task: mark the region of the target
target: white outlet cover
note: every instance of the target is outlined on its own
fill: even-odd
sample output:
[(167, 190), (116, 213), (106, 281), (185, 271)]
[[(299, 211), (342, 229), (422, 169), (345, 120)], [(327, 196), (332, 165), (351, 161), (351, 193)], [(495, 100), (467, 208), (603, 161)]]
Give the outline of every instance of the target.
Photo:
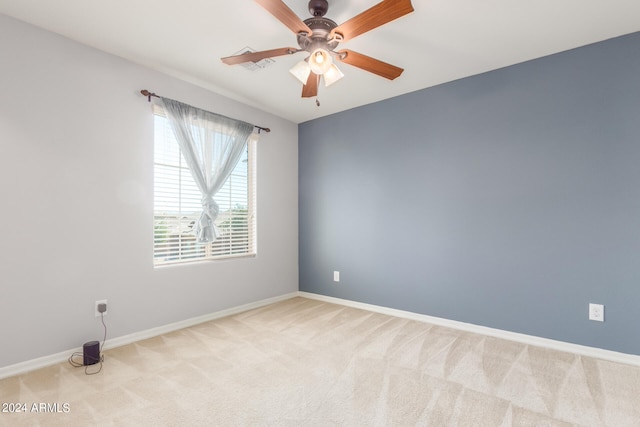
[(339, 282), (340, 280), (340, 272), (338, 271), (334, 271), (333, 274), (333, 278), (334, 282)]
[[(102, 314), (105, 316), (107, 315), (109, 306), (108, 306), (106, 298), (105, 300), (101, 300), (95, 301), (95, 317), (100, 317), (101, 315)], [(103, 313), (100, 313), (98, 310), (98, 305), (100, 304), (103, 303), (107, 305), (107, 310)]]
[(589, 306), (589, 320), (604, 322), (604, 305), (598, 304), (594, 304), (590, 303)]

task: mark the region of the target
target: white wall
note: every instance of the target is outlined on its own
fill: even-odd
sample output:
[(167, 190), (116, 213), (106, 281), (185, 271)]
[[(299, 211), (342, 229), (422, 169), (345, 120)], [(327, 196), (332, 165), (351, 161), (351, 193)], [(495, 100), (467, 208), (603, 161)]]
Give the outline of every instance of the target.
[[(77, 347), (86, 341), (102, 339), (102, 326), (94, 315), (94, 300), (107, 299), (109, 335), (110, 339), (298, 290), (297, 225), (297, 125), (165, 75), (0, 15), (0, 228), (0, 368)], [(245, 259), (153, 269), (152, 260), (153, 144), (153, 119), (149, 103), (138, 91), (147, 88), (165, 96), (228, 116), (272, 128), (271, 134), (262, 134), (258, 149), (258, 257)]]

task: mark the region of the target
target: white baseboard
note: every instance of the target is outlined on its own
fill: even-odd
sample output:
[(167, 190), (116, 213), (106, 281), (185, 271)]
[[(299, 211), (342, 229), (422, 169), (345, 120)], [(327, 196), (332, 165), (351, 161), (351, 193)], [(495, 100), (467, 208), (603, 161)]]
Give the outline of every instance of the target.
[[(292, 298), (298, 296), (384, 314), (452, 328), (465, 331), (547, 348), (630, 365), (640, 366), (640, 356), (622, 353), (517, 333), (461, 322), (415, 313), (396, 309), (316, 294), (299, 291), (234, 307), (213, 313), (107, 340), (104, 345), (104, 349), (110, 349), (178, 330), (209, 321), (243, 312)], [(82, 352), (82, 348), (78, 347), (63, 352), (42, 357), (0, 368), (0, 379), (18, 375), (66, 361), (73, 352)]]
[(299, 293), (294, 292), (254, 302), (234, 307), (213, 313), (158, 327), (138, 332), (109, 340), (108, 339), (103, 348), (108, 349), (118, 347), (139, 341), (157, 336), (192, 326), (209, 321), (229, 316), (296, 297)]
[(384, 314), (452, 328), (455, 329), (532, 345), (604, 360), (636, 366), (640, 366), (640, 356), (623, 353), (592, 347), (512, 332), (451, 320), (406, 311), (348, 300), (300, 291), (298, 295), (302, 297), (352, 307)]
[[(212, 320), (236, 314), (292, 298), (298, 296), (298, 292), (291, 293), (246, 304), (234, 307), (206, 315), (196, 317), (162, 326), (107, 340), (104, 344), (103, 350), (109, 349), (125, 345), (171, 332), (192, 326)], [(0, 379), (22, 374), (31, 371), (67, 361), (71, 354), (75, 352), (82, 352), (82, 346), (62, 352), (34, 359), (0, 368)]]

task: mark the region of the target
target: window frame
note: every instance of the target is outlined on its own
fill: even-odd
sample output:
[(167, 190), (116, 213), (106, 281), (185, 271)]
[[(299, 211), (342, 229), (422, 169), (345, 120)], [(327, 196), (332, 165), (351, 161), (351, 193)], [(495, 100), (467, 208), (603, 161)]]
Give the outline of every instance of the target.
[[(215, 242), (200, 245), (196, 243), (194, 233), (185, 230), (185, 218), (191, 224), (199, 218), (202, 209), (198, 209), (197, 214), (182, 212), (182, 206), (189, 202), (193, 205), (194, 199), (183, 195), (188, 190), (187, 185), (195, 186), (198, 202), (201, 197), (179, 148), (177, 148), (178, 157), (176, 165), (158, 163), (158, 118), (166, 120), (166, 115), (161, 105), (154, 104), (153, 109), (154, 124), (153, 199), (153, 262), (154, 268), (195, 263), (220, 261), (257, 256), (257, 196), (257, 138), (250, 136), (246, 149), (246, 200), (246, 216), (240, 214), (245, 222), (240, 224), (240, 234), (227, 234), (226, 245), (221, 239), (225, 237), (225, 227), (220, 227), (226, 220), (230, 225), (226, 229), (232, 231), (237, 217), (234, 213), (238, 206), (244, 211), (244, 204), (235, 204), (231, 180), (245, 180), (244, 176), (236, 173), (237, 167), (218, 194), (228, 187), (227, 210), (223, 210), (224, 203), (213, 196), (220, 206), (220, 215), (215, 222), (222, 234)], [(177, 211), (172, 214), (157, 210), (160, 186), (157, 182), (158, 177), (171, 178), (169, 173), (159, 171), (159, 167), (176, 170), (175, 181), (178, 205)], [(164, 135), (161, 141), (165, 144), (172, 141), (178, 146), (168, 123), (164, 123)], [(161, 184), (168, 187), (172, 184)], [(171, 230), (178, 234), (170, 234)], [(188, 179), (191, 183), (184, 183)]]

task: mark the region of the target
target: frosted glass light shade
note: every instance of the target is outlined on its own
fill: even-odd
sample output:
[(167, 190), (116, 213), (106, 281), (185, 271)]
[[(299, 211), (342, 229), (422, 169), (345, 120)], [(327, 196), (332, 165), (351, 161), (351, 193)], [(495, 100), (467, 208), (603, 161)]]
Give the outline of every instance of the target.
[(298, 63), (292, 68), (288, 71), (292, 74), (303, 84), (306, 84), (309, 76), (311, 72), (311, 68), (307, 62), (303, 60)]
[(344, 77), (344, 75), (338, 68), (335, 64), (331, 64), (333, 65), (325, 72), (323, 76), (325, 84), (325, 87), (327, 87)]
[(316, 74), (321, 75), (328, 71), (331, 67), (333, 63), (332, 57), (327, 50), (319, 48), (312, 52), (309, 58), (309, 65), (312, 71)]

